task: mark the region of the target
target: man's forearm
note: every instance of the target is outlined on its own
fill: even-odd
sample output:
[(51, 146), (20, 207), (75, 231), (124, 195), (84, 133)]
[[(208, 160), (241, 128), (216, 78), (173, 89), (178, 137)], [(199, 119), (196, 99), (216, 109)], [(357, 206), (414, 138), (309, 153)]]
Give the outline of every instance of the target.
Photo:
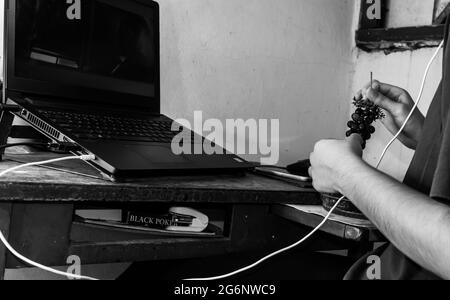
[(446, 279), (450, 279), (450, 208), (406, 186), (374, 169), (362, 161), (355, 161), (345, 166), (341, 171), (338, 190), (352, 200), (359, 209), (368, 216), (390, 241), (407, 256), (428, 270)]

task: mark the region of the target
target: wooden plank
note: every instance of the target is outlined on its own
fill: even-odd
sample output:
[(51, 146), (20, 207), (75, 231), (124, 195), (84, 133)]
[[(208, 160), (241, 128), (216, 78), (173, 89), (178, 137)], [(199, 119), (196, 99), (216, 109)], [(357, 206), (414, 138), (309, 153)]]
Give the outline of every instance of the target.
[(358, 47), (366, 51), (382, 50), (386, 52), (390, 52), (410, 50), (427, 47), (437, 47), (444, 37), (445, 25), (436, 25), (434, 26), (411, 27), (397, 28), (365, 29), (358, 30), (356, 33), (356, 43)]
[[(147, 179), (143, 182), (131, 183), (115, 183), (37, 167), (32, 167), (10, 174), (4, 178), (0, 178), (0, 201), (78, 202), (100, 202), (107, 203), (118, 202), (122, 203), (139, 202), (204, 203), (225, 203), (270, 204), (283, 202), (289, 204), (317, 204), (320, 200), (318, 194), (312, 189), (303, 188), (284, 182), (253, 174), (241, 175), (191, 176), (156, 177)], [(35, 162), (50, 158), (48, 156), (34, 155), (16, 155), (10, 158), (15, 160), (32, 158)], [(0, 171), (18, 165), (18, 162), (6, 161), (0, 164)], [(70, 162), (70, 168), (74, 168), (73, 164), (78, 164), (80, 172), (90, 167), (83, 162)], [(58, 165), (59, 168), (65, 165)]]
[[(68, 257), (69, 239), (74, 207), (70, 204), (65, 205), (53, 204), (33, 204), (15, 204), (12, 213), (12, 219), (10, 233), (10, 243), (21, 254), (33, 260), (43, 264), (51, 266), (64, 265)], [(8, 254), (7, 267), (12, 268), (24, 267), (23, 263), (12, 256)]]
[(196, 239), (165, 239), (143, 240), (103, 243), (76, 243), (72, 244), (69, 250), (70, 255), (75, 255), (79, 256), (84, 264), (118, 263), (123, 262), (137, 262), (163, 260), (172, 260), (223, 255), (230, 252), (230, 240), (226, 238), (212, 240)]
[[(6, 239), (10, 238), (9, 237), (11, 214), (11, 212), (12, 204), (0, 204), (0, 229)], [(7, 251), (3, 244), (0, 244), (0, 280), (4, 279), (6, 263)]]

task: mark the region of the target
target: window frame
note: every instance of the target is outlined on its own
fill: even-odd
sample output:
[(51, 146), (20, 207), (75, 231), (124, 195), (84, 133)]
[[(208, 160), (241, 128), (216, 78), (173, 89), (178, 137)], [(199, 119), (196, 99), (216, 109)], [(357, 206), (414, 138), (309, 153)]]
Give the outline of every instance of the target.
[[(437, 18), (435, 17), (439, 0), (435, 0), (434, 8), (433, 23), (432, 25), (413, 27), (391, 28), (386, 28), (384, 24), (387, 24), (385, 19), (378, 22), (383, 27), (366, 26), (367, 22), (364, 22), (364, 8), (367, 7), (367, 0), (361, 0), (361, 6), (358, 30), (355, 33), (356, 46), (362, 50), (368, 52), (383, 51), (387, 54), (394, 52), (417, 50), (415, 49), (434, 47), (438, 46), (444, 37), (444, 33), (445, 29), (443, 24), (450, 13), (450, 2)], [(388, 5), (389, 1), (382, 0), (382, 18), (385, 18), (389, 9)]]

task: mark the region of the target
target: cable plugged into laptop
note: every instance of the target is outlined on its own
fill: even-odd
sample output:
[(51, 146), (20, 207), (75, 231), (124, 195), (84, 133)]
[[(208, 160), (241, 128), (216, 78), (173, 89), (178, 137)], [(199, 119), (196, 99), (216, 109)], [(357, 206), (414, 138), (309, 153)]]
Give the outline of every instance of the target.
[(74, 143), (64, 142), (60, 142), (56, 143), (49, 143), (47, 147), (46, 147), (49, 151), (57, 153), (71, 153), (81, 151), (82, 149), (81, 147)]
[(94, 155), (83, 155), (79, 157), (81, 160), (86, 161), (92, 161), (96, 160), (96, 156)]

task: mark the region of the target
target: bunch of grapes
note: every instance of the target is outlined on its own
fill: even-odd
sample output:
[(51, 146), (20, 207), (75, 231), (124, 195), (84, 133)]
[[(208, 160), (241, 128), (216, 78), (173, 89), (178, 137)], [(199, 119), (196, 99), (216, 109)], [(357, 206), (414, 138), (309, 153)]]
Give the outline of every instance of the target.
[(366, 143), (372, 136), (375, 132), (375, 128), (372, 124), (376, 121), (384, 118), (385, 116), (380, 107), (376, 106), (372, 101), (364, 99), (357, 100), (359, 99), (354, 98), (353, 104), (356, 108), (355, 112), (352, 116), (352, 120), (348, 122), (348, 126), (350, 130), (347, 131), (346, 136), (349, 137), (353, 134), (360, 134), (364, 141), (363, 148), (365, 150)]

